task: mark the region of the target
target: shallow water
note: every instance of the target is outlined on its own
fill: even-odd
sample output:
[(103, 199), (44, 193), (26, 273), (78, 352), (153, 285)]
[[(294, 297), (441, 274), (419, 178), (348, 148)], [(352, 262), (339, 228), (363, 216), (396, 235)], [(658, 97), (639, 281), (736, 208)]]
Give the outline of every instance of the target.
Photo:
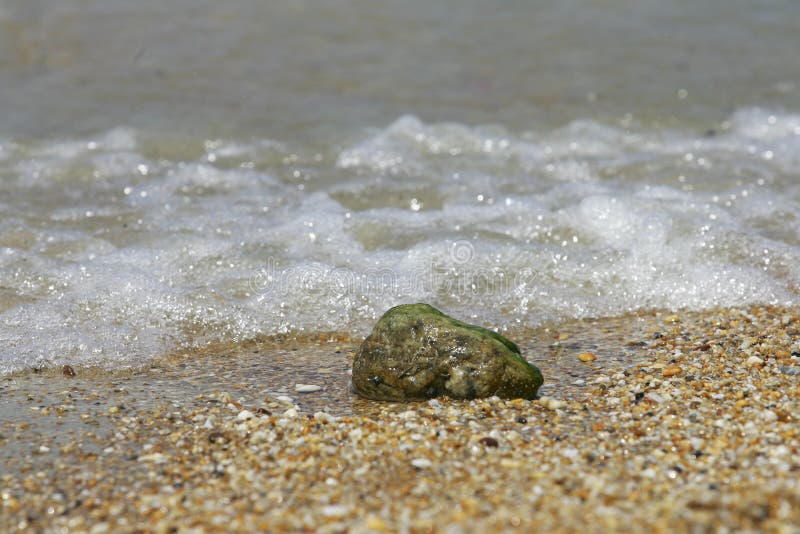
[[(54, 435), (63, 441), (87, 428), (83, 413), (93, 413), (94, 439), (101, 441), (109, 431), (106, 415), (116, 407), (121, 414), (132, 414), (141, 410), (163, 409), (168, 411), (188, 407), (202, 409), (222, 403), (237, 402), (245, 409), (279, 415), (293, 406), (306, 415), (321, 411), (335, 416), (376, 418), (388, 411), (403, 412), (409, 409), (409, 403), (378, 402), (360, 398), (352, 392), (350, 370), (357, 341), (340, 334), (327, 333), (299, 337), (283, 336), (238, 344), (224, 344), (157, 359), (151, 366), (131, 372), (108, 372), (96, 369), (78, 369), (76, 377), (63, 376), (57, 369), (17, 373), (0, 379), (0, 422), (0, 440), (16, 423), (31, 421), (35, 435)], [(526, 358), (540, 368), (546, 380), (538, 394), (563, 399), (580, 398), (597, 386), (595, 380), (599, 374), (626, 372), (634, 363), (645, 362), (659, 342), (660, 332), (673, 329), (658, 313), (594, 320), (572, 320), (511, 333)], [(28, 450), (31, 444), (12, 440), (0, 453), (9, 459)], [(589, 363), (581, 363), (576, 356), (585, 351), (596, 353), (598, 359)], [(303, 393), (296, 390), (298, 383), (320, 386), (318, 391)], [(58, 415), (57, 419), (32, 417), (32, 413)], [(85, 444), (86, 451), (96, 449), (92, 442)], [(692, 324), (695, 317), (683, 317)]]
[(11, 0), (0, 7), (0, 195), (0, 372), (65, 363), (123, 369), (179, 348), (285, 332), (343, 330), (362, 335), (385, 309), (401, 302), (428, 301), (461, 318), (504, 329), (533, 328), (551, 320), (617, 315), (645, 309), (700, 309), (761, 303), (797, 305), (800, 291), (800, 64), (795, 60), (800, 7), (790, 2), (702, 6), (681, 2), (626, 2), (507, 3), (502, 8), (477, 2), (187, 2), (24, 2)]

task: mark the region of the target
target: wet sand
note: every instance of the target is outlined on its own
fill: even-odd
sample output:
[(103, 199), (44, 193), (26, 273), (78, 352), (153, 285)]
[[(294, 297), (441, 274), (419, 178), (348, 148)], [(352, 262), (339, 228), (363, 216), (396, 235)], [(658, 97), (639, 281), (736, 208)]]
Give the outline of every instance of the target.
[[(549, 531), (752, 530), (797, 532), (800, 521), (800, 439), (796, 418), (800, 411), (800, 309), (754, 308), (696, 313), (648, 313), (607, 319), (571, 321), (508, 334), (546, 376), (541, 399), (534, 401), (483, 400), (467, 402), (442, 399), (425, 403), (376, 403), (355, 398), (349, 389), (349, 367), (358, 340), (336, 333), (213, 347), (189, 354), (175, 354), (144, 370), (112, 373), (77, 368), (75, 377), (62, 376), (58, 369), (21, 373), (0, 379), (0, 531), (182, 531), (459, 532), (545, 529)], [(308, 393), (296, 392), (297, 383), (321, 387)], [(579, 353), (595, 353), (595, 361), (581, 362)]]

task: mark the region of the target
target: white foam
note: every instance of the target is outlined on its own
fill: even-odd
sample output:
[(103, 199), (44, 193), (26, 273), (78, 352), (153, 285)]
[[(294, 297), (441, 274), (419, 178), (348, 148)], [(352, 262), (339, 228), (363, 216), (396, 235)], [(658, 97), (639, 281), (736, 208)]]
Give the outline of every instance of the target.
[(363, 333), (389, 305), (426, 300), (462, 317), (500, 327), (537, 324), (544, 319), (615, 314), (645, 308), (695, 309), (756, 303), (797, 304), (800, 284), (800, 115), (748, 108), (737, 112), (711, 137), (680, 130), (625, 129), (584, 119), (556, 130), (513, 134), (501, 128), (427, 123), (408, 115), (341, 151), (332, 139), (329, 153), (318, 156), (274, 141), (198, 140), (196, 150), (163, 147), (155, 160), (139, 140), (154, 144), (153, 134), (122, 128), (91, 138), (28, 145), (3, 142), (0, 152), (0, 205), (0, 297), (0, 371), (65, 363), (118, 368), (143, 364), (154, 355), (186, 345), (300, 330), (348, 329)]

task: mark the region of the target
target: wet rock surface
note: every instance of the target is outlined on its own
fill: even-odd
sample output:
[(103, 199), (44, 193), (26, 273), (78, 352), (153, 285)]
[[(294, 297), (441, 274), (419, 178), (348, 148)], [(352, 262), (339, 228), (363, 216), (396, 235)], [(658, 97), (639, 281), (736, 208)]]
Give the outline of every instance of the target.
[(498, 333), (453, 319), (427, 304), (413, 304), (394, 307), (385, 313), (357, 351), (353, 364), (353, 389), (360, 396), (377, 400), (405, 401), (428, 399), (440, 396), (462, 399), (469, 399), (496, 396), (503, 398), (535, 398), (543, 380), (541, 372), (522, 357), (516, 345)]

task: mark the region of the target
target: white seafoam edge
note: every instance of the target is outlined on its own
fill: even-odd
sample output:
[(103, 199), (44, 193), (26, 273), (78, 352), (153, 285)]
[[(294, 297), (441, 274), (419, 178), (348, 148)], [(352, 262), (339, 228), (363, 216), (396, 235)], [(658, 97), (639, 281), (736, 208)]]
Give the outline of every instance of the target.
[[(0, 186), (0, 292), (0, 373), (30, 366), (60, 364), (130, 366), (183, 344), (298, 330), (366, 329), (387, 307), (403, 302), (429, 301), (467, 319), (495, 326), (532, 325), (549, 318), (609, 315), (645, 308), (694, 309), (755, 303), (796, 304), (800, 277), (800, 185), (800, 115), (749, 109), (734, 114), (712, 138), (689, 131), (624, 128), (582, 120), (554, 131), (511, 134), (499, 128), (427, 123), (406, 116), (347, 149), (322, 156), (305, 178), (293, 179), (292, 150), (276, 142), (206, 142), (201, 157), (154, 159), (143, 145), (143, 133), (117, 129), (95, 139), (33, 145), (2, 143), (0, 169), (5, 177)], [(97, 230), (121, 217), (136, 229), (121, 235)], [(56, 206), (38, 202), (49, 194), (66, 199)]]

